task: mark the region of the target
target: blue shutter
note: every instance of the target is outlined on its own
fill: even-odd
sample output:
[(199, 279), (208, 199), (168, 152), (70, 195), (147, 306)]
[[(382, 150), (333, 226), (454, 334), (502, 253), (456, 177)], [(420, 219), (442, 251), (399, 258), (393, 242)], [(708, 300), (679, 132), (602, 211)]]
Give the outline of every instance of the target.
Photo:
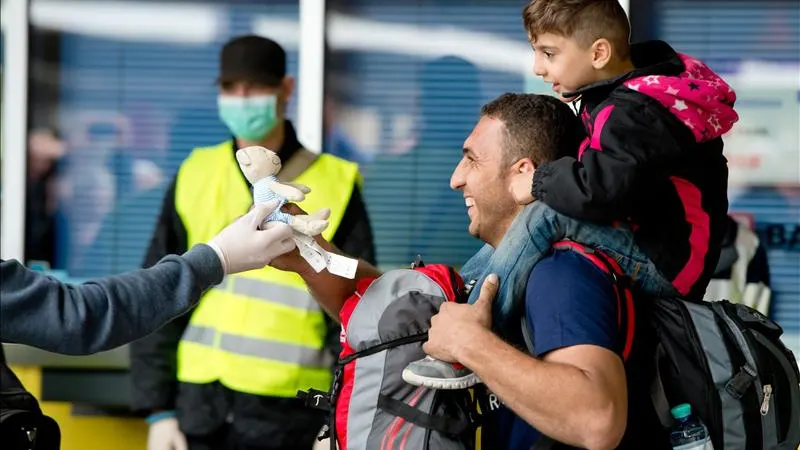
[[(218, 2), (222, 30), (211, 43), (169, 43), (152, 40), (135, 41), (73, 33), (60, 33), (59, 89), (57, 126), (68, 143), (68, 155), (61, 163), (58, 174), (62, 184), (59, 193), (63, 198), (58, 209), (55, 266), (76, 277), (98, 276), (130, 270), (141, 265), (160, 210), (163, 196), (179, 165), (194, 147), (216, 144), (228, 138), (229, 134), (217, 118), (215, 79), (218, 73), (218, 54), (222, 45), (233, 36), (252, 33), (258, 17), (296, 23), (298, 19), (297, 0), (270, 1)], [(149, 189), (136, 189), (133, 183), (132, 164), (136, 158), (155, 165), (163, 175), (161, 182)], [(297, 36), (285, 36), (300, 29), (282, 26), (280, 36), (266, 35), (280, 42), (297, 42)], [(287, 49), (289, 75), (297, 74), (297, 54), (295, 45)], [(121, 129), (114, 119), (130, 124), (131, 138), (123, 143), (116, 141)], [(42, 32), (33, 21), (32, 48), (42, 37)], [(289, 118), (295, 117), (294, 100), (290, 105)], [(82, 239), (83, 234), (96, 237)], [(86, 142), (87, 131), (91, 141)]]
[[(723, 75), (742, 60), (783, 62), (800, 66), (800, 16), (797, 2), (793, 0), (709, 1), (696, 1), (660, 0), (654, 9), (659, 38), (671, 43), (677, 50), (703, 59)], [(800, 180), (792, 186), (758, 187), (734, 191), (730, 195), (731, 211), (752, 214), (763, 243), (767, 246), (774, 297), (770, 313), (788, 335), (786, 341), (796, 351), (800, 351), (800, 241)]]
[[(452, 2), (447, 0), (416, 2), (381, 0), (349, 0), (329, 3), (328, 42), (331, 54), (326, 62), (329, 78), (329, 92), (339, 107), (337, 136), (344, 133), (348, 142), (348, 154), (362, 162), (365, 196), (374, 232), (378, 263), (385, 268), (406, 266), (420, 253), (425, 261), (461, 265), (483, 244), (467, 233), (468, 221), (462, 193), (449, 188), (450, 175), (461, 157), (463, 141), (477, 122), (481, 105), (508, 91), (521, 92), (525, 86), (525, 60), (521, 59), (515, 71), (492, 66), (477, 51), (470, 55), (470, 41), (476, 46), (492, 45), (492, 39), (497, 40), (496, 52), (512, 51), (504, 42), (512, 42), (529, 55), (521, 18), (522, 2), (506, 0)], [(354, 29), (346, 20), (355, 20), (381, 30), (351, 42), (341, 36)], [(372, 39), (385, 42), (385, 47), (363, 50), (362, 44), (371, 45)], [(396, 38), (397, 26), (411, 31), (405, 38)], [(472, 63), (452, 54), (460, 47), (465, 58), (472, 58)], [(445, 42), (448, 33), (462, 38), (456, 42)], [(420, 37), (426, 45), (409, 41)]]

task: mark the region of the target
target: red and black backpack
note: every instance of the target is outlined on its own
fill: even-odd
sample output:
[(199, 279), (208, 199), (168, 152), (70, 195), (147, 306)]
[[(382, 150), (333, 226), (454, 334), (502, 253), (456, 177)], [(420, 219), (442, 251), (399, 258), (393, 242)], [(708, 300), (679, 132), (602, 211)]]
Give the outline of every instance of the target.
[(425, 357), (422, 346), (426, 339), (431, 319), (444, 301), (466, 301), (463, 282), (455, 270), (447, 265), (427, 265), (417, 262), (409, 269), (392, 270), (379, 277), (359, 280), (356, 292), (345, 303), (340, 312), (342, 350), (331, 390), (327, 393), (312, 391), (305, 395), (307, 404), (330, 408), (329, 432), (332, 448), (336, 440), (340, 449), (356, 450), (425, 449), (457, 450), (474, 449), (477, 424), (476, 405), (468, 390), (449, 391), (428, 389), (407, 384), (401, 376), (404, 367), (409, 363)]

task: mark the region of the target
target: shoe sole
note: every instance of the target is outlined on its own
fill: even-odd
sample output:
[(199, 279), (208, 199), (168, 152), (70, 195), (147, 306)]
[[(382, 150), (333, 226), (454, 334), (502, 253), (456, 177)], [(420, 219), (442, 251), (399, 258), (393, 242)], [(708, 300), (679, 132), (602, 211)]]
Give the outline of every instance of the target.
[(412, 385), (419, 386), (427, 388), (443, 390), (451, 390), (466, 389), (482, 382), (474, 372), (458, 378), (449, 378), (445, 379), (428, 377), (419, 375), (408, 369), (404, 369), (402, 373), (402, 377), (405, 382)]

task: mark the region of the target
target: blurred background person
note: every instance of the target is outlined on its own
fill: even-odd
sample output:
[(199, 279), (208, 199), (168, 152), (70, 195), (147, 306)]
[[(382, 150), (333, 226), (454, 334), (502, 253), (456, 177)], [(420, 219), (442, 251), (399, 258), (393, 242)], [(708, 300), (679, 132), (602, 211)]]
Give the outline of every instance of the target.
[[(149, 412), (148, 450), (179, 450), (188, 444), (189, 450), (233, 449), (270, 450), (311, 449), (326, 417), (321, 411), (308, 408), (295, 396), (298, 390), (311, 388), (326, 391), (331, 383), (331, 342), (338, 342), (339, 328), (321, 311), (298, 276), (268, 267), (225, 278), (225, 282), (205, 294), (196, 310), (172, 322), (150, 336), (131, 345), (131, 368), (134, 409)], [(332, 210), (329, 228), (322, 234), (348, 253), (374, 262), (371, 228), (360, 193), (358, 167), (333, 155), (315, 155), (304, 149), (286, 112), (294, 87), (294, 79), (286, 72), (286, 53), (282, 47), (270, 39), (252, 35), (235, 38), (224, 45), (220, 55), (218, 85), (218, 106), (220, 118), (232, 136), (217, 145), (196, 148), (183, 163), (164, 197), (162, 209), (145, 258), (146, 268), (168, 253), (179, 253), (247, 210), (252, 203), (252, 190), (233, 157), (237, 149), (257, 144), (277, 152), (284, 167), (278, 175), (307, 185), (313, 190), (302, 204), (312, 212), (326, 206)]]
[(57, 199), (57, 169), (58, 163), (66, 153), (65, 144), (60, 138), (57, 131), (52, 128), (41, 128), (30, 131), (28, 139), (28, 147), (26, 197), (27, 198), (26, 219), (25, 254), (28, 260), (52, 261), (55, 242), (55, 215), (58, 204)]
[(705, 296), (705, 301), (725, 300), (746, 305), (757, 310), (763, 314), (768, 316), (771, 297), (769, 265), (766, 248), (748, 223), (737, 221), (734, 217), (728, 216), (727, 229), (723, 239), (720, 257), (714, 274), (707, 288)]

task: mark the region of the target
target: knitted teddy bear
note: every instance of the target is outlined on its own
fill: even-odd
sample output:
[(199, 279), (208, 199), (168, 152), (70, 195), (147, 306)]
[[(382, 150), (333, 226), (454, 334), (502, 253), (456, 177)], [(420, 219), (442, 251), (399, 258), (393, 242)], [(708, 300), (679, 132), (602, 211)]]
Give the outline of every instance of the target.
[(236, 151), (236, 158), (240, 168), (253, 187), (253, 196), (254, 204), (259, 204), (278, 199), (279, 204), (275, 211), (265, 219), (265, 223), (269, 221), (280, 221), (286, 223), (298, 232), (308, 236), (318, 235), (328, 227), (329, 223), (327, 219), (330, 214), (329, 208), (324, 208), (311, 215), (292, 215), (281, 211), (280, 208), (289, 201), (294, 202), (299, 202), (305, 199), (305, 195), (311, 191), (309, 187), (301, 184), (279, 182), (276, 175), (280, 170), (282, 166), (280, 159), (277, 154), (263, 147), (257, 146), (251, 146)]

